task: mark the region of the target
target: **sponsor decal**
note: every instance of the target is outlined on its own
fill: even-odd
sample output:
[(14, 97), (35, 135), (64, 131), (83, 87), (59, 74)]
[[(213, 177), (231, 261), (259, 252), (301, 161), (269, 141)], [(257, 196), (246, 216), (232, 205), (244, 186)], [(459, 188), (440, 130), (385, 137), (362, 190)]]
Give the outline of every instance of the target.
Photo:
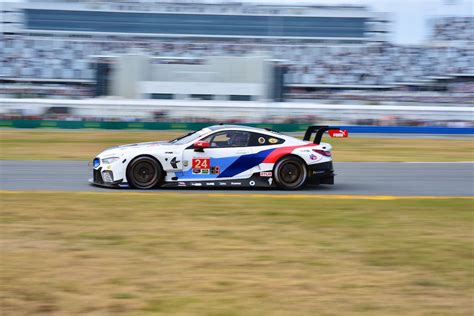
[(317, 156), (318, 155), (310, 154), (309, 158), (312, 160), (318, 160), (321, 158)]
[(268, 171), (264, 172), (260, 172), (260, 176), (263, 177), (272, 177), (272, 172)]
[(233, 185), (237, 185), (235, 186), (239, 185), (239, 186), (243, 184), (240, 182), (232, 182), (229, 184)]
[(220, 166), (214, 166), (212, 167), (211, 168), (211, 174), (220, 174)]
[(255, 186), (255, 180), (254, 182), (253, 180), (249, 182), (250, 187), (251, 186)]
[(173, 152), (165, 152), (165, 154), (173, 154)]
[(329, 137), (338, 138), (344, 138), (348, 137), (348, 130), (329, 130), (328, 133), (331, 136)]
[(271, 186), (273, 182), (273, 178), (268, 178), (268, 182), (270, 186)]
[(193, 158), (192, 161), (192, 165), (193, 173), (204, 174), (209, 174), (210, 172), (210, 158)]
[(274, 144), (276, 144), (278, 141), (278, 139), (274, 138), (269, 138), (269, 143)]
[(219, 182), (218, 185), (221, 186), (227, 186), (227, 183), (225, 182)]
[(171, 166), (175, 169), (179, 168), (178, 167), (177, 164), (181, 161), (177, 160), (176, 156), (175, 158), (174, 156), (170, 162)]
[(208, 186), (213, 186), (216, 184), (213, 182), (206, 182), (205, 184)]
[(186, 183), (184, 182), (178, 182), (178, 186), (181, 187), (186, 187)]
[(195, 186), (199, 187), (202, 186), (202, 183), (191, 183), (191, 186)]
[(189, 165), (189, 161), (185, 160), (183, 162), (183, 166), (186, 167)]
[(265, 138), (263, 137), (259, 137), (258, 140), (259, 145), (260, 144), (264, 144), (265, 142)]

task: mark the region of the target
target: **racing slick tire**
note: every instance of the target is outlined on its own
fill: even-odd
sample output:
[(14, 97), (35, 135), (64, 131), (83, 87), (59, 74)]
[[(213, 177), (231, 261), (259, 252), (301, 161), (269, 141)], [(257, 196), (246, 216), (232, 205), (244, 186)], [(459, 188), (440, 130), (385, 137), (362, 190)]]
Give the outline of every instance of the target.
[(142, 156), (136, 158), (128, 165), (126, 174), (129, 185), (133, 188), (146, 190), (147, 189), (151, 189), (161, 184), (163, 179), (164, 173), (162, 168), (158, 161), (151, 157), (146, 156)]
[(305, 184), (307, 177), (307, 171), (306, 164), (300, 159), (296, 157), (292, 156), (287, 156), (278, 161), (274, 169), (274, 180), (278, 187), (279, 188), (285, 190), (296, 190), (300, 188)]

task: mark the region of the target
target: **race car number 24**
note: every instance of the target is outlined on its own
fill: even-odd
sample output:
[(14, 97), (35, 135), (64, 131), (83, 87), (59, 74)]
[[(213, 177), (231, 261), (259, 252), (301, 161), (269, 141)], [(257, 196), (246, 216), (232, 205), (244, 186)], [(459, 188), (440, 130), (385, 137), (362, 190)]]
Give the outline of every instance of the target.
[(195, 170), (209, 170), (210, 168), (210, 158), (193, 158), (192, 161), (192, 169)]

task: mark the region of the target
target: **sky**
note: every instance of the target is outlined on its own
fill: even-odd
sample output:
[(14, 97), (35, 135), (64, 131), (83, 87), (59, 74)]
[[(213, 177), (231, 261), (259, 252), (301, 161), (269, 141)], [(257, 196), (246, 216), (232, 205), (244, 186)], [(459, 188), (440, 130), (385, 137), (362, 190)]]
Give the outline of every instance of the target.
[[(313, 5), (335, 5), (339, 4), (364, 5), (375, 11), (390, 13), (390, 17), (393, 22), (390, 29), (392, 35), (389, 40), (398, 44), (420, 44), (426, 39), (429, 33), (428, 24), (431, 17), (444, 15), (455, 16), (474, 16), (474, 0), (239, 0), (245, 2), (273, 4), (287, 4), (291, 3)], [(22, 0), (0, 0), (0, 1), (17, 2)], [(213, 0), (216, 2), (221, 2), (218, 0)]]

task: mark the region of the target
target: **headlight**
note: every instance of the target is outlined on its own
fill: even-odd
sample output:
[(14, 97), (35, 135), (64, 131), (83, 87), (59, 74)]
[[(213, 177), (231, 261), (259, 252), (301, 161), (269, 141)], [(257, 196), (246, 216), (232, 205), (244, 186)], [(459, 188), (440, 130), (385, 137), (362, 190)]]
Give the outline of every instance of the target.
[(118, 157), (108, 157), (110, 158), (106, 158), (102, 159), (102, 163), (106, 164), (110, 164), (118, 160), (120, 158)]
[(95, 158), (93, 161), (93, 167), (96, 168), (100, 165), (100, 160), (99, 158)]

